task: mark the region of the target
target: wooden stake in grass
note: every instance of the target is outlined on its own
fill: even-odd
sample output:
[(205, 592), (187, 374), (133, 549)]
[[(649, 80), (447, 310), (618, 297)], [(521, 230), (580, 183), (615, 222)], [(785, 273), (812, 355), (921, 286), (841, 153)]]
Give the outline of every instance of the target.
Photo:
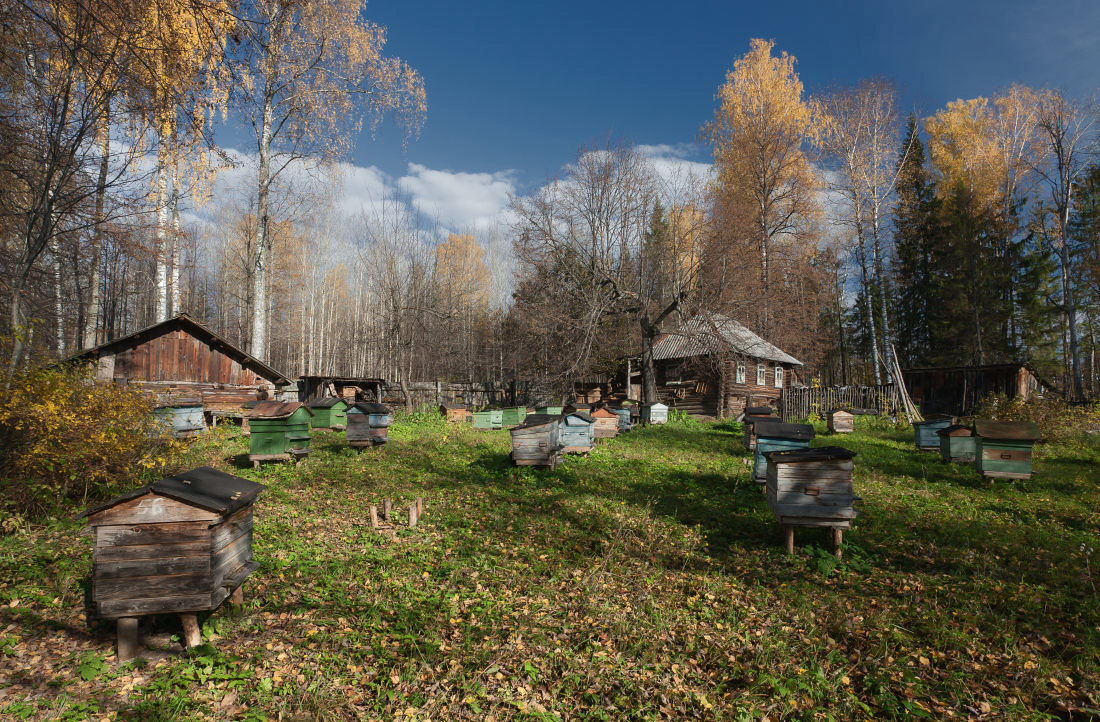
[(180, 617), (184, 634), (184, 643), (186, 648), (191, 648), (201, 645), (201, 635), (195, 614), (182, 614)]
[(794, 527), (790, 525), (784, 525), (783, 528), (786, 551), (789, 555), (794, 553)]
[(134, 617), (127, 617), (117, 619), (117, 654), (120, 662), (128, 662), (136, 656), (138, 645), (138, 619)]
[(423, 516), (424, 508), (423, 501), (422, 497), (417, 496), (416, 501), (416, 507), (418, 520)]
[(842, 544), (843, 530), (839, 528), (833, 528), (831, 531), (833, 551), (835, 557), (839, 562), (842, 557)]
[(372, 504), (368, 506), (369, 512), (369, 517), (372, 530), (376, 530), (378, 527), (378, 509), (376, 505)]
[(382, 514), (382, 519), (387, 522), (391, 522), (391, 517), (392, 501), (388, 498), (383, 499)]
[(414, 505), (410, 505), (408, 513), (409, 523), (409, 528), (414, 528), (417, 526), (418, 520), (417, 512), (415, 503)]

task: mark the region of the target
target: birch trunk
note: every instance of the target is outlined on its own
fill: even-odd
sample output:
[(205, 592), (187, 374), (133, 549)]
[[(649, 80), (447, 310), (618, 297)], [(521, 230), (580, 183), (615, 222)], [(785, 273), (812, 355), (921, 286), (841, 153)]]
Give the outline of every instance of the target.
[(168, 198), (165, 162), (166, 149), (163, 138), (158, 147), (154, 185), (155, 189), (154, 203), (155, 209), (154, 241), (155, 275), (155, 297), (154, 320), (158, 323), (168, 318), (168, 276), (165, 255), (168, 249), (166, 234), (168, 223)]
[(267, 355), (267, 272), (269, 261), (269, 242), (268, 231), (271, 164), (272, 127), (274, 107), (274, 78), (270, 74), (266, 80), (258, 147), (259, 162), (257, 190), (257, 219), (255, 235), (255, 257), (253, 279), (254, 287), (250, 352), (255, 357), (263, 361)]
[(170, 258), (170, 303), (167, 315), (175, 315), (180, 313), (181, 300), (179, 267), (180, 265), (181, 235), (179, 208), (180, 196), (178, 170), (178, 160), (173, 160), (171, 181), (172, 185), (171, 198)]
[(64, 310), (62, 280), (62, 263), (59, 243), (56, 237), (50, 243), (53, 267), (54, 295), (54, 308), (56, 320), (56, 344), (58, 357), (64, 357), (66, 348), (64, 329)]
[(99, 321), (101, 312), (102, 296), (100, 275), (105, 234), (105, 201), (107, 177), (109, 168), (110, 140), (110, 102), (107, 101), (99, 136), (101, 158), (98, 172), (94, 211), (94, 223), (91, 247), (91, 277), (89, 283), (89, 299), (85, 325), (82, 331), (81, 344), (83, 348), (91, 348), (99, 343)]

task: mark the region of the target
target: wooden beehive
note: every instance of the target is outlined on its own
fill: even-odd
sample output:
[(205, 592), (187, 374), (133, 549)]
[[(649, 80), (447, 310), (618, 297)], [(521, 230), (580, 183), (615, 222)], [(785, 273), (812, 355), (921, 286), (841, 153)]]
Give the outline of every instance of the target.
[(619, 433), (624, 433), (632, 429), (632, 413), (630, 408), (619, 408), (617, 409), (612, 409), (618, 420), (618, 429)]
[(937, 434), (939, 438), (939, 447), (942, 458), (946, 461), (956, 463), (974, 463), (976, 453), (976, 440), (970, 427), (955, 424), (939, 430)]
[(827, 422), (828, 430), (832, 433), (850, 433), (854, 432), (854, 416), (851, 412), (841, 409), (833, 409), (827, 413)]
[(955, 421), (954, 417), (945, 415), (933, 415), (922, 421), (913, 422), (915, 445), (922, 450), (939, 450), (939, 440), (938, 431), (952, 425)]
[(99, 617), (120, 620), (120, 658), (131, 656), (136, 645), (137, 616), (171, 613), (185, 615), (183, 620), (189, 643), (198, 641), (194, 614), (215, 609), (242, 584), (245, 578), (258, 566), (252, 556), (252, 506), (264, 486), (205, 466), (159, 481), (84, 512), (93, 536), (92, 602)]
[(975, 431), (978, 438), (975, 451), (975, 458), (977, 469), (982, 476), (992, 479), (1029, 479), (1032, 473), (1033, 446), (1040, 438), (1039, 428), (1034, 422), (995, 421), (975, 420)]
[(440, 413), (445, 417), (447, 421), (459, 423), (469, 421), (470, 413), (466, 406), (459, 404), (451, 404), (445, 403), (440, 405)]
[(169, 403), (158, 405), (153, 412), (154, 417), (176, 438), (188, 438), (197, 434), (206, 429), (203, 405), (200, 399), (176, 399)]
[(248, 412), (250, 443), (250, 452), (249, 459), (256, 465), (265, 460), (286, 460), (292, 458), (300, 458), (308, 455), (310, 438), (309, 427), (312, 411), (302, 403), (294, 402), (262, 401), (255, 404)]
[(644, 423), (651, 424), (663, 424), (667, 422), (668, 418), (668, 406), (662, 403), (658, 402), (641, 406), (641, 418)]
[(594, 438), (613, 438), (619, 434), (619, 417), (613, 412), (605, 408), (599, 408), (590, 415), (594, 420), (594, 428), (593, 432)]
[(310, 424), (313, 429), (326, 429), (336, 431), (345, 429), (347, 424), (346, 413), (349, 404), (340, 397), (325, 397), (310, 401), (307, 405), (313, 414)]
[(852, 483), (855, 452), (839, 447), (820, 448), (766, 452), (766, 493), (767, 503), (783, 527), (788, 552), (793, 552), (794, 527), (824, 527), (832, 530), (834, 551), (839, 557), (842, 531), (851, 527), (850, 523), (858, 514), (854, 507), (855, 500)]
[(534, 413), (545, 415), (560, 416), (564, 410), (562, 406), (537, 406)]
[(577, 411), (561, 415), (561, 428), (560, 437), (564, 452), (586, 454), (591, 450), (594, 442), (594, 432), (595, 418), (582, 411)]
[(527, 412), (526, 407), (509, 407), (501, 410), (501, 424), (503, 428), (510, 428), (523, 423)]
[(754, 425), (757, 420), (764, 419), (776, 419), (771, 408), (766, 406), (750, 406), (745, 409), (743, 422), (745, 433), (745, 445), (747, 449), (754, 450), (756, 446), (756, 437), (754, 429)]
[(481, 430), (498, 429), (503, 429), (503, 409), (490, 409), (488, 410), (473, 412), (473, 428)]
[(753, 477), (757, 482), (762, 484), (766, 482), (767, 462), (764, 454), (768, 452), (782, 451), (808, 448), (815, 435), (813, 426), (805, 424), (787, 424), (775, 419), (759, 419), (755, 423), (756, 444), (754, 458)]
[(511, 429), (512, 451), (511, 457), (514, 465), (523, 465), (544, 466), (552, 469), (561, 461), (563, 450), (561, 439), (561, 417), (542, 414), (536, 414), (525, 417), (524, 423)]
[(363, 448), (377, 446), (388, 442), (388, 429), (392, 424), (392, 411), (387, 405), (379, 403), (359, 402), (348, 407), (346, 437), (350, 447), (356, 448)]

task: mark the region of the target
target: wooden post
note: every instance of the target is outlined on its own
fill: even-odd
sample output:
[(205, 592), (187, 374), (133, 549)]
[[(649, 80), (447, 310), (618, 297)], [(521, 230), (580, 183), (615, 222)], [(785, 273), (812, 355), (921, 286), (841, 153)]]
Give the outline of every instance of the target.
[(415, 504), (410, 505), (408, 513), (409, 523), (409, 528), (416, 528), (418, 520), (416, 508)]
[(135, 617), (125, 617), (117, 619), (117, 655), (120, 662), (126, 662), (132, 660), (136, 655), (138, 644), (138, 619)]
[(201, 635), (195, 614), (181, 614), (180, 617), (184, 634), (184, 644), (186, 648), (190, 648), (195, 647), (201, 644)]
[(842, 547), (841, 549), (843, 530), (840, 528), (832, 528), (832, 539), (833, 551), (835, 558), (839, 561), (842, 557)]
[(376, 530), (378, 527), (378, 509), (376, 505), (370, 504), (368, 507), (370, 523), (372, 530)]
[(388, 498), (383, 499), (382, 514), (382, 518), (384, 521), (391, 522), (391, 517), (392, 501)]
[(244, 605), (243, 583), (233, 590), (230, 596), (230, 602), (234, 605)]
[(790, 525), (783, 525), (785, 547), (788, 554), (794, 554), (794, 527)]
[(416, 501), (416, 507), (418, 521), (423, 515), (424, 507), (422, 497), (417, 496)]

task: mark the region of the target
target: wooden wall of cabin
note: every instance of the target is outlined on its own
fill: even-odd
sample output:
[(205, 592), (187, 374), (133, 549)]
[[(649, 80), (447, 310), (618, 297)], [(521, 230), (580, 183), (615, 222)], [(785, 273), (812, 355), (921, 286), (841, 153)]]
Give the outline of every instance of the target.
[[(698, 417), (723, 418), (740, 415), (748, 405), (776, 405), (783, 390), (798, 379), (796, 368), (788, 365), (778, 364), (783, 370), (782, 387), (775, 387), (775, 369), (777, 364), (744, 357), (730, 357), (717, 366), (708, 358), (693, 359), (678, 359), (655, 362), (659, 400), (670, 407)], [(764, 384), (757, 384), (757, 363), (763, 363), (765, 370)], [(736, 371), (738, 363), (746, 365), (744, 383), (738, 382)]]
[(917, 370), (904, 372), (904, 378), (908, 393), (924, 414), (934, 413), (965, 414), (971, 412), (982, 399), (991, 394), (1004, 394), (1009, 397), (1020, 396), (1027, 399), (1040, 390), (1039, 382), (1026, 366), (1007, 365), (1007, 366)]
[(260, 388), (274, 390), (274, 384), (220, 351), (182, 329), (175, 329), (156, 337), (138, 343), (132, 347), (123, 349), (113, 354), (113, 378), (130, 381), (220, 384), (231, 386)]
[[(778, 364), (774, 362), (745, 357), (734, 357), (723, 361), (721, 365), (723, 383), (722, 400), (719, 410), (721, 417), (737, 417), (749, 406), (776, 406), (781, 396), (782, 390), (797, 381), (797, 368), (787, 364)], [(737, 367), (740, 363), (745, 365), (745, 373), (743, 382), (739, 382), (737, 376)], [(780, 387), (775, 385), (775, 371), (777, 367), (782, 369), (782, 379)], [(759, 385), (757, 369), (760, 364), (764, 366), (764, 383)]]

